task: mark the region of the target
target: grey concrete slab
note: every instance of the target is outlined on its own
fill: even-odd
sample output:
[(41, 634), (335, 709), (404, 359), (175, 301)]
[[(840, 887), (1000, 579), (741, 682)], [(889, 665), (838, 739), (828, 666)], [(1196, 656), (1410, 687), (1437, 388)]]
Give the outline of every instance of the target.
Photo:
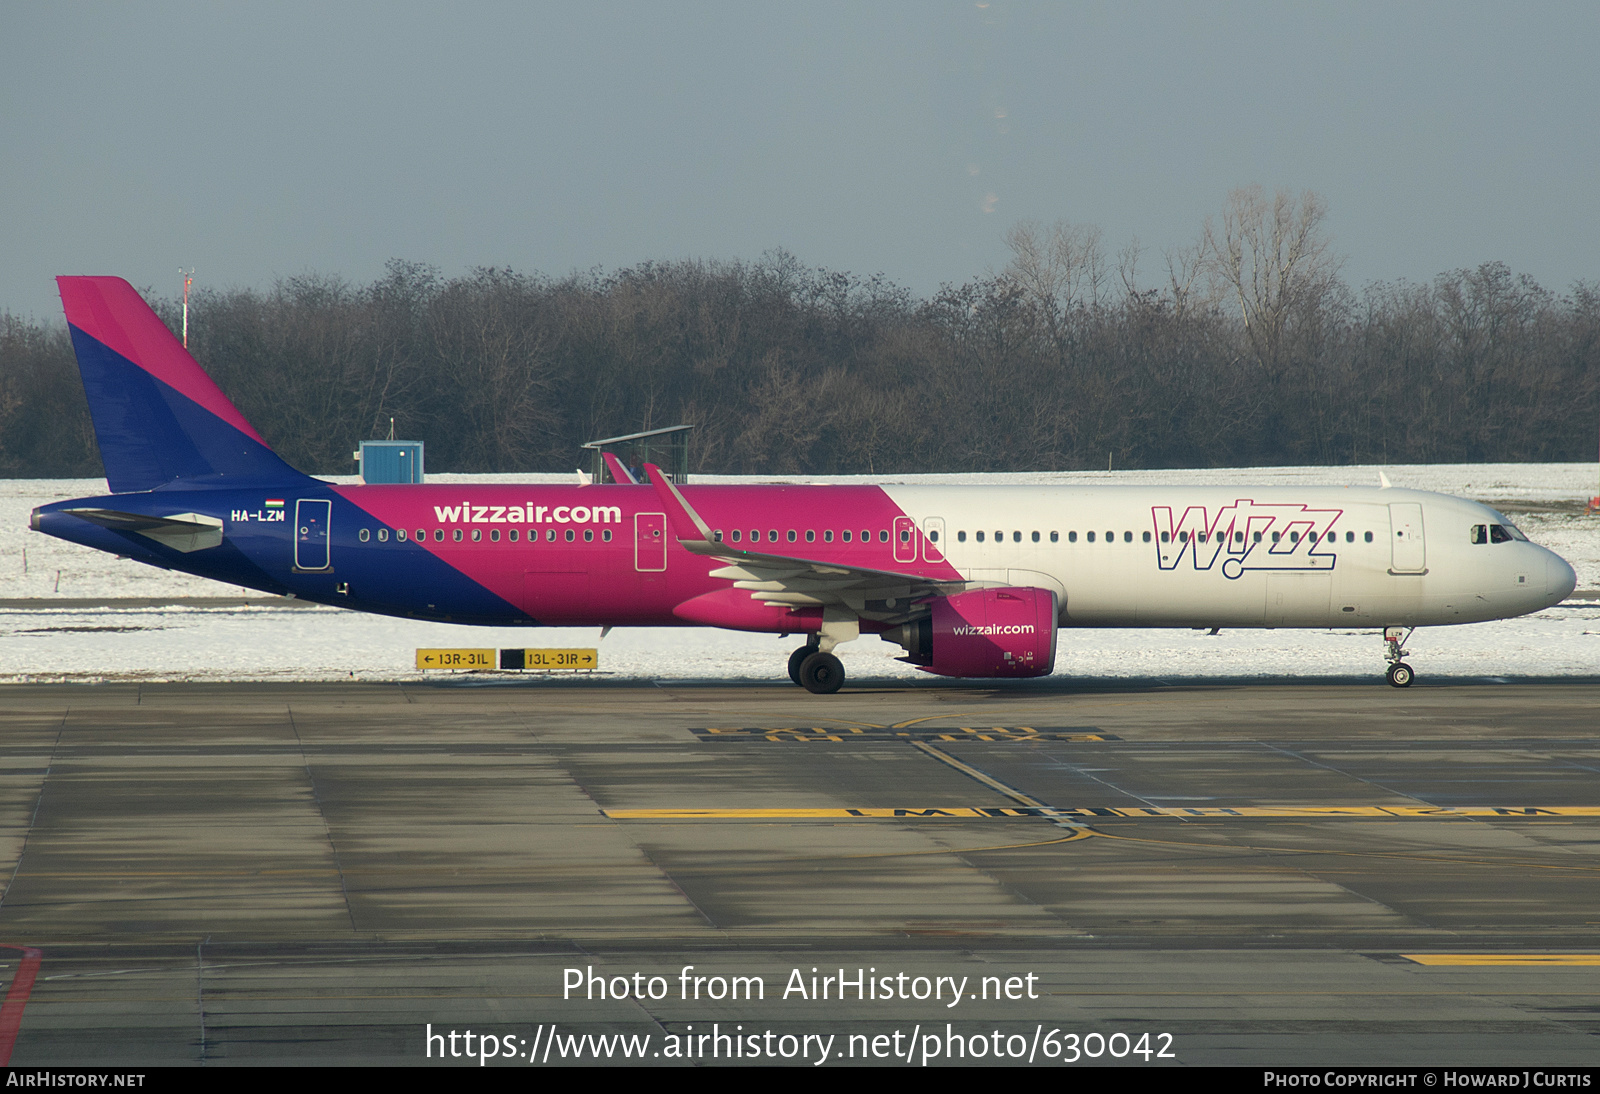
[[(1006, 1038), (1169, 1035), (1173, 1063), (1576, 1064), (1595, 1061), (1600, 1007), (1595, 965), (1420, 966), (1403, 953), (1600, 954), (1600, 818), (1579, 812), (1543, 819), (1396, 817), (1101, 817), (1085, 830), (1036, 818), (848, 820), (840, 808), (1014, 807), (1007, 785), (1050, 805), (1276, 806), (1482, 804), (1600, 807), (1595, 683), (1425, 687), (1057, 684), (1039, 688), (924, 686), (815, 697), (788, 687), (542, 681), (495, 684), (8, 685), (0, 727), (0, 942), (45, 951), (12, 1063), (426, 1063), (426, 1030), (491, 1032), (520, 1054), (566, 1033), (650, 1035), (653, 1053), (707, 1031), (838, 1036), (840, 1046), (927, 1033)], [(901, 740), (706, 742), (694, 728), (905, 725), (1097, 726), (1116, 741), (939, 744), (967, 772)], [(829, 973), (1003, 981), (1033, 975), (1035, 999), (815, 999), (783, 991)], [(566, 969), (661, 978), (662, 998), (561, 998)], [(722, 820), (614, 819), (608, 809), (743, 810)], [(713, 997), (714, 980), (759, 977), (763, 998)], [(683, 967), (707, 979), (699, 998), (681, 997)], [(0, 979), (16, 967), (0, 949)]]

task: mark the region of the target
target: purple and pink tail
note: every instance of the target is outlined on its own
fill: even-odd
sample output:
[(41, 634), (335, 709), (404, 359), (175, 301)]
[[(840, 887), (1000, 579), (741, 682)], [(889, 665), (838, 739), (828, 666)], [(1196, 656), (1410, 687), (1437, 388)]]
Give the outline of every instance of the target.
[(136, 291), (121, 278), (73, 276), (57, 278), (110, 489), (117, 493), (149, 490), (177, 480), (207, 480), (229, 483), (282, 482), (304, 478), (277, 456)]

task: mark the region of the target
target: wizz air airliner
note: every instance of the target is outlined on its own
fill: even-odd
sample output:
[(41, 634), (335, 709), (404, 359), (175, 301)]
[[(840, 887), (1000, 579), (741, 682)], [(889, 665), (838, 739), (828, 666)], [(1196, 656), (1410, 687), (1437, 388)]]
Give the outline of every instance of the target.
[(1414, 678), (1402, 645), (1413, 628), (1514, 617), (1559, 603), (1575, 588), (1574, 570), (1490, 507), (1454, 497), (1387, 487), (678, 485), (649, 464), (640, 483), (608, 452), (614, 483), (582, 485), (335, 485), (300, 473), (282, 461), (127, 282), (107, 276), (57, 279), (112, 494), (49, 504), (32, 512), (33, 529), (117, 555), (270, 593), (399, 617), (483, 625), (705, 626), (805, 636), (787, 664), (792, 680), (817, 694), (838, 691), (845, 673), (833, 649), (867, 632), (903, 646), (906, 660), (933, 674), (969, 678), (1034, 677), (1052, 673), (1059, 628), (1381, 628), (1388, 683), (1405, 688)]

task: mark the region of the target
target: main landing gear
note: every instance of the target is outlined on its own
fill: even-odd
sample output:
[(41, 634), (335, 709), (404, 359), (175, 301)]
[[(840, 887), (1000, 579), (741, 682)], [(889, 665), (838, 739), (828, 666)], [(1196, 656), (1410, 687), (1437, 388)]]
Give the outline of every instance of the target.
[(1392, 686), (1402, 688), (1410, 686), (1414, 679), (1414, 670), (1402, 660), (1410, 652), (1402, 648), (1404, 643), (1414, 632), (1415, 628), (1386, 627), (1384, 631), (1385, 658), (1389, 663), (1386, 675), (1387, 682)]
[(838, 658), (829, 652), (822, 652), (815, 641), (794, 650), (788, 659), (788, 673), (794, 683), (815, 694), (831, 694), (838, 691), (845, 678), (844, 668)]
[(814, 694), (832, 694), (839, 690), (845, 678), (844, 666), (831, 651), (840, 643), (855, 640), (859, 635), (859, 618), (843, 609), (825, 608), (821, 628), (805, 645), (794, 650), (789, 657), (788, 674), (794, 682)]
[(809, 656), (818, 651), (818, 645), (813, 641), (794, 650), (788, 658), (788, 674), (793, 683), (801, 685), (801, 677), (800, 672), (802, 664)]
[(831, 694), (838, 691), (844, 680), (845, 675), (843, 666), (839, 659), (832, 654), (818, 651), (805, 658), (799, 669), (799, 683), (813, 694)]

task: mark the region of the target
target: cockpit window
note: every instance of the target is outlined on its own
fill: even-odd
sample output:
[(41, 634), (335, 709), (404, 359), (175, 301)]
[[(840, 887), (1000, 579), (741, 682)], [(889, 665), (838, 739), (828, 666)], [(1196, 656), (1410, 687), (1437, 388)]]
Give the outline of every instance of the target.
[(1492, 543), (1502, 543), (1511, 542), (1513, 538), (1507, 528), (1501, 525), (1496, 524), (1489, 526), (1490, 539)]
[[(1488, 509), (1491, 514), (1498, 519), (1499, 525), (1509, 537), (1510, 539), (1525, 542), (1529, 542), (1526, 536), (1508, 519), (1501, 513), (1492, 509)], [(1510, 540), (1494, 538), (1491, 533), (1491, 542), (1506, 542)]]
[(1479, 545), (1488, 543), (1488, 534), (1486, 525), (1479, 524), (1471, 527), (1471, 544)]

